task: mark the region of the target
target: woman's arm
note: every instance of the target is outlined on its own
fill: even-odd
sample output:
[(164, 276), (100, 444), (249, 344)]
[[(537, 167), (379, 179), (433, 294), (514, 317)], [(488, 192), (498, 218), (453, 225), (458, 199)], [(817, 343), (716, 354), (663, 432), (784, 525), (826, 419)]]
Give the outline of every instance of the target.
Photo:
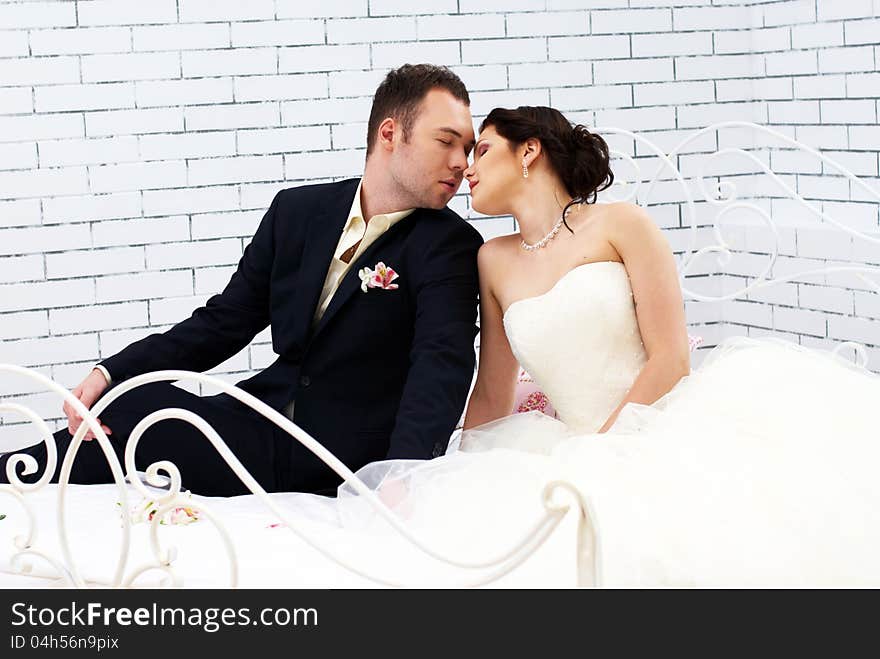
[(498, 269), (499, 247), (496, 241), (488, 241), (478, 251), (478, 261), (480, 288), (480, 355), (476, 382), (468, 405), (463, 428), (468, 429), (512, 413), (516, 381), (519, 365), (510, 348), (504, 328), (502, 310), (492, 290), (493, 271)]
[(622, 258), (630, 279), (639, 329), (648, 359), (627, 394), (598, 432), (605, 432), (613, 425), (623, 407), (630, 402), (650, 405), (665, 394), (684, 376), (690, 373), (690, 357), (682, 294), (672, 250), (665, 237), (646, 211), (637, 205), (621, 202), (609, 217), (609, 240)]

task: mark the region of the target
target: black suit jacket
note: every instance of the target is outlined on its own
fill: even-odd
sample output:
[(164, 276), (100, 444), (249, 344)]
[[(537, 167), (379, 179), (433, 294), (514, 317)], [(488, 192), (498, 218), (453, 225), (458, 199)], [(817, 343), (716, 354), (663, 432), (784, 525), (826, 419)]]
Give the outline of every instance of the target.
[[(279, 411), (295, 398), (294, 420), (353, 470), (372, 461), (395, 458), (427, 459), (444, 453), (450, 435), (460, 417), (473, 375), (478, 285), (476, 254), (483, 241), (478, 232), (451, 210), (418, 209), (387, 230), (350, 266), (317, 327), (311, 325), (322, 287), (357, 188), (358, 178), (340, 182), (287, 189), (277, 193), (225, 289), (168, 331), (146, 337), (102, 362), (115, 380), (161, 369), (209, 370), (238, 352), (269, 324), (277, 360), (262, 372), (236, 384)], [(291, 477), (293, 489), (323, 490), (339, 484), (338, 476), (291, 437)], [(361, 289), (358, 270), (381, 261), (398, 271), (398, 290)]]

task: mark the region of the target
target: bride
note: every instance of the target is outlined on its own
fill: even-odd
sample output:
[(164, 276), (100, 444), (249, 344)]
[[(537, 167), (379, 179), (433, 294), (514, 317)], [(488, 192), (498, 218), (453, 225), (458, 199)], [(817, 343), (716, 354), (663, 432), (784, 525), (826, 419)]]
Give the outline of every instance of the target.
[[(682, 299), (673, 255), (660, 230), (642, 208), (628, 203), (593, 205), (597, 192), (613, 183), (605, 141), (582, 126), (573, 128), (556, 109), (537, 107), (514, 110), (496, 109), (484, 121), (474, 152), (474, 164), (466, 171), (475, 210), (490, 215), (513, 214), (519, 224), (521, 233), (489, 240), (479, 252), (481, 337), (480, 368), (465, 420), (465, 429), (508, 415), (513, 406), (514, 385), (519, 362), (536, 377), (568, 426), (583, 432), (606, 432), (627, 402), (651, 404), (689, 372), (689, 350)], [(546, 349), (532, 344), (550, 341)]]
[[(521, 232), (488, 241), (479, 251), (481, 331), (479, 370), (466, 413), (460, 450), (425, 463), (393, 461), (370, 464), (357, 473), (414, 525), (442, 546), (484, 556), (509, 546), (540, 513), (542, 486), (555, 479), (571, 483), (587, 499), (600, 532), (603, 583), (607, 585), (664, 585), (743, 586), (880, 584), (880, 480), (880, 444), (878, 440), (880, 377), (837, 356), (776, 339), (731, 338), (720, 343), (692, 373), (682, 299), (672, 252), (661, 232), (643, 209), (628, 203), (595, 204), (596, 193), (613, 182), (605, 140), (546, 106), (493, 110), (483, 122), (467, 176), (475, 210), (490, 215), (514, 215)], [(526, 369), (553, 403), (558, 419), (536, 412), (511, 415), (519, 364)], [(525, 582), (541, 585), (573, 583), (571, 550), (561, 547), (554, 559), (535, 560)], [(331, 506), (338, 523), (351, 528), (382, 527), (345, 484)], [(373, 556), (402, 570), (402, 561), (389, 550)]]

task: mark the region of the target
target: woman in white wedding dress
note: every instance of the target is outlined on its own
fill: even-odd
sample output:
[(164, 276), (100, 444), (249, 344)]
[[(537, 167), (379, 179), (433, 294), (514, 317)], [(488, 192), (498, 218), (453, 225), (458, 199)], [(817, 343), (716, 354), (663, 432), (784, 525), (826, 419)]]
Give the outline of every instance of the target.
[[(399, 511), (446, 550), (486, 557), (512, 544), (541, 513), (542, 485), (557, 479), (573, 484), (589, 502), (601, 545), (601, 582), (607, 585), (880, 585), (880, 435), (880, 377), (837, 356), (774, 339), (729, 338), (711, 351), (699, 369), (691, 373), (683, 305), (671, 249), (646, 212), (630, 203), (594, 204), (596, 192), (612, 182), (606, 142), (549, 108), (495, 109), (483, 123), (467, 176), (475, 210), (490, 215), (513, 214), (521, 233), (489, 240), (480, 251), (481, 333), (479, 371), (467, 410), (461, 450), (424, 464), (376, 463), (358, 472), (368, 483), (391, 492)], [(557, 409), (558, 420), (536, 412), (510, 415), (519, 363), (529, 372)], [(574, 583), (573, 545), (562, 545), (556, 559), (537, 560), (525, 583)], [(344, 485), (338, 503), (339, 511), (359, 509)], [(371, 516), (341, 513), (349, 526), (366, 526)]]

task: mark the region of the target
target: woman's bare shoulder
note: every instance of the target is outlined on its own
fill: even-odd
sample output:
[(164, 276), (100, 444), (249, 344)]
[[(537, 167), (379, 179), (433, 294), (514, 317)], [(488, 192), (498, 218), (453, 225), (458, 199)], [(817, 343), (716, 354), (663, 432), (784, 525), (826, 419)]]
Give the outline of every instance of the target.
[(647, 209), (637, 204), (626, 201), (604, 203), (601, 210), (597, 209), (594, 218), (594, 226), (602, 232), (612, 243), (621, 240), (637, 241), (644, 238), (647, 234), (658, 232), (659, 228)]
[(495, 291), (497, 284), (505, 279), (510, 268), (511, 258), (517, 243), (512, 235), (504, 235), (487, 240), (481, 247), (478, 253), (478, 269), (481, 282), (489, 291)]
[(659, 258), (672, 253), (671, 247), (663, 230), (651, 215), (649, 210), (639, 205), (628, 202), (615, 202), (614, 207), (609, 214), (606, 235), (610, 243), (624, 259), (633, 258), (654, 262)]
[(623, 221), (632, 224), (636, 224), (648, 222), (654, 223), (649, 212), (643, 206), (627, 201), (620, 201), (607, 204), (607, 216), (610, 221)]
[(511, 257), (518, 242), (518, 240), (515, 234), (494, 237), (484, 242), (479, 251), (478, 255), (480, 266), (493, 267), (491, 268), (499, 267)]

